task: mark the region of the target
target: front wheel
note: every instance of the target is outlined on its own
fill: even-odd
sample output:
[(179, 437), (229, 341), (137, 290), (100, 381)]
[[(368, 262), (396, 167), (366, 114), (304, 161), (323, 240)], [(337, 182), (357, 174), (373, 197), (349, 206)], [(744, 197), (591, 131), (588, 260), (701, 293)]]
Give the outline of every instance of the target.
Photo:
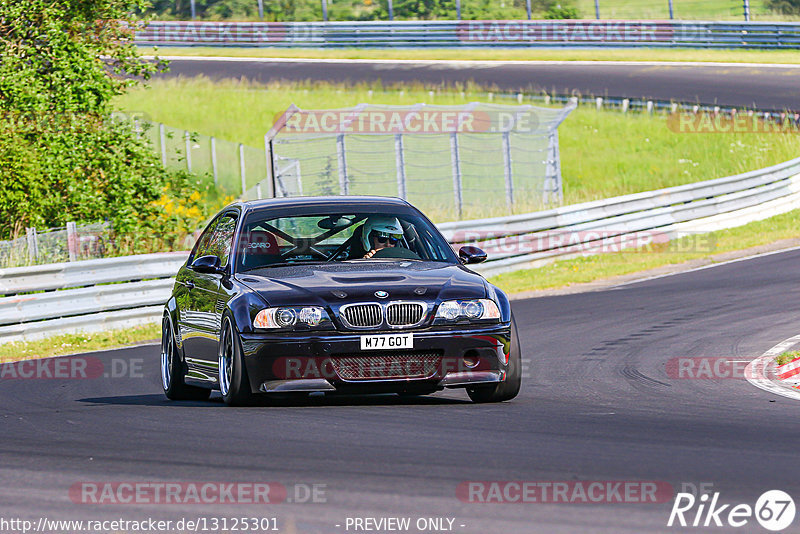
[(249, 380), (242, 353), (241, 344), (238, 333), (233, 326), (231, 319), (226, 316), (223, 321), (223, 326), (220, 338), (219, 353), (219, 386), (224, 402), (229, 405), (240, 406), (252, 404), (254, 400), (254, 396), (251, 390)]
[(162, 387), (167, 398), (174, 400), (207, 400), (211, 393), (210, 389), (187, 385), (185, 381), (185, 371), (178, 355), (171, 322), (169, 316), (165, 314), (162, 321), (161, 366)]
[(512, 315), (511, 326), (511, 342), (506, 377), (505, 381), (495, 385), (467, 387), (467, 393), (471, 400), (477, 403), (500, 402), (512, 399), (518, 395), (521, 386), (522, 370), (522, 366), (520, 344), (516, 326)]

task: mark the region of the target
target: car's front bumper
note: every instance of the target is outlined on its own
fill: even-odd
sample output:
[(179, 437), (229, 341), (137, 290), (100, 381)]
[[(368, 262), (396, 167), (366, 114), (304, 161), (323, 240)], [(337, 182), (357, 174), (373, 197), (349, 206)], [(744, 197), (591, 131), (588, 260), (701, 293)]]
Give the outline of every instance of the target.
[[(377, 392), (434, 390), (446, 387), (466, 387), (471, 385), (497, 383), (505, 380), (511, 341), (510, 323), (493, 325), (432, 328), (391, 332), (258, 333), (241, 335), (243, 353), (251, 388), (254, 392), (271, 393), (321, 392)], [(413, 350), (383, 350), (361, 351), (361, 334), (408, 333), (413, 333)], [(368, 371), (358, 374), (359, 362), (368, 362)], [(343, 372), (344, 361), (348, 362), (347, 374)]]

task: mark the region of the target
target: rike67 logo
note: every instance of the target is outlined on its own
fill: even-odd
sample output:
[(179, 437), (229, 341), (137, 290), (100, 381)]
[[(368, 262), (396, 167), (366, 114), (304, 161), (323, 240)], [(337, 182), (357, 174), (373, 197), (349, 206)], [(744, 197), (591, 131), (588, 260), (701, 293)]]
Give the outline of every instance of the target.
[(714, 492), (711, 496), (707, 493), (696, 497), (691, 493), (677, 493), (669, 518), (667, 526), (696, 527), (731, 527), (738, 528), (748, 525), (747, 531), (751, 533), (753, 519), (764, 528), (771, 531), (781, 531), (789, 527), (794, 520), (796, 511), (793, 499), (786, 492), (779, 490), (769, 490), (761, 495), (753, 507), (746, 503), (734, 504), (723, 504), (719, 502), (720, 492)]

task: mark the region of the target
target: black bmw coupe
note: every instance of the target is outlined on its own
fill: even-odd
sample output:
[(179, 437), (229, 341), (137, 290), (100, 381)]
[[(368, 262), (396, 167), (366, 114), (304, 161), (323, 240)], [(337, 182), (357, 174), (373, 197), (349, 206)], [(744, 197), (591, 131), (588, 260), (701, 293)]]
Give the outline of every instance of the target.
[(519, 392), (522, 372), (519, 340), (507, 296), (466, 266), (487, 259), (483, 250), (467, 245), (456, 254), (430, 220), (403, 199), (345, 196), (273, 199), (232, 204), (221, 211), (204, 230), (177, 276), (172, 295), (166, 305), (162, 325), (161, 375), (164, 392), (169, 399), (205, 399), (217, 388), (228, 405), (247, 405), (258, 395), (329, 393), (389, 393), (425, 395), (447, 388), (464, 388), (474, 402), (498, 402), (514, 398)]

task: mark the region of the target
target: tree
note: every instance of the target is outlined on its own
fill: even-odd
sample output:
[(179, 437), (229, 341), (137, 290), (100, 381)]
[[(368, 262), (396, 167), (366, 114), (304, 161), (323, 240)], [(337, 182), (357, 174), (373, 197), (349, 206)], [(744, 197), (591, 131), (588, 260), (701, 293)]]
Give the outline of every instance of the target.
[(159, 198), (168, 179), (155, 156), (143, 140), (138, 140), (130, 125), (110, 120), (113, 98), (163, 67), (161, 63), (141, 60), (133, 43), (131, 30), (139, 22), (130, 14), (145, 7), (136, 0), (5, 0), (0, 3), (0, 238), (12, 236), (26, 226), (58, 226), (70, 221), (95, 221), (109, 219), (117, 232), (132, 231), (157, 212), (153, 201)]

